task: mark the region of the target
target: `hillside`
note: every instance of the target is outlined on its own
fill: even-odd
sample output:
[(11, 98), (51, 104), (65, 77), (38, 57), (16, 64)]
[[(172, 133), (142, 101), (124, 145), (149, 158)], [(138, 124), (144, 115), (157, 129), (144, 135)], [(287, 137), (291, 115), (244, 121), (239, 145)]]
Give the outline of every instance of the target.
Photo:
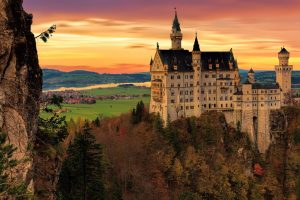
[[(98, 73), (81, 70), (74, 71), (70, 72), (62, 72), (57, 70), (47, 69), (43, 69), (43, 77), (44, 83), (43, 88), (44, 90), (55, 89), (62, 87), (82, 87), (94, 85), (99, 84), (111, 83), (146, 82), (150, 81), (150, 74), (146, 72), (145, 73), (127, 74), (98, 74)], [(275, 72), (271, 71), (256, 71), (256, 77), (257, 81), (262, 83), (273, 82), (275, 81)], [(300, 77), (300, 71), (293, 71), (292, 84), (298, 84), (299, 89)], [(247, 70), (240, 70), (240, 74), (243, 80), (245, 80), (247, 76)]]
[(57, 70), (47, 69), (43, 69), (43, 90), (56, 89), (62, 87), (82, 87), (99, 84), (112, 83), (117, 83), (140, 82), (145, 82), (150, 80), (150, 75), (147, 73), (125, 74), (98, 74), (98, 73), (81, 70), (74, 71), (68, 72), (62, 72)]
[(283, 199), (296, 199), (296, 193), (299, 194), (300, 184), (299, 172), (300, 168), (300, 159), (299, 155), (300, 145), (300, 110), (294, 109), (285, 110), (289, 124), (289, 128), (283, 137), (280, 133), (273, 134), (274, 142), (265, 156), (258, 154), (246, 135), (228, 126), (223, 115), (216, 112), (205, 113), (199, 118), (191, 118), (179, 120), (171, 123), (167, 128), (163, 129), (159, 118), (145, 112), (139, 122), (129, 113), (116, 118), (102, 119), (100, 128), (94, 128), (93, 131), (99, 143), (105, 145), (105, 154), (110, 167), (105, 176), (108, 199), (134, 199), (155, 200), (158, 196), (162, 199), (198, 200), (203, 199), (207, 200), (226, 199), (246, 200)]

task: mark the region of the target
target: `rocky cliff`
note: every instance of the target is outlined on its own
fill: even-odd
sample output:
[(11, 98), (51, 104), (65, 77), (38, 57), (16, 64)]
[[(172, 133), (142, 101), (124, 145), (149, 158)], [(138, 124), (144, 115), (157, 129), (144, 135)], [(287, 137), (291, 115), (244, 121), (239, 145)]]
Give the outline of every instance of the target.
[(0, 128), (8, 134), (9, 142), (18, 148), (15, 157), (20, 160), (25, 160), (14, 173), (25, 181), (28, 186), (33, 185), (32, 176), (32, 171), (33, 165), (31, 151), (35, 138), (35, 134), (37, 130), (37, 122), (39, 111), (39, 100), (42, 88), (42, 72), (39, 66), (35, 40), (34, 36), (31, 32), (32, 16), (24, 11), (22, 6), (23, 0), (0, 0)]

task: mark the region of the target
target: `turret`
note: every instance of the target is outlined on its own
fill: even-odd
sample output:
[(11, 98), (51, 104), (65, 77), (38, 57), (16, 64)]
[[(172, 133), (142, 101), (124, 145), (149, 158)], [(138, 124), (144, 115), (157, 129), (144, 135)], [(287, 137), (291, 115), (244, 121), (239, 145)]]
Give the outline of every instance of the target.
[(172, 49), (174, 50), (178, 50), (182, 49), (181, 46), (182, 36), (183, 38), (181, 31), (180, 24), (178, 18), (176, 8), (175, 11), (175, 16), (173, 21), (172, 30), (170, 36), (172, 44)]
[(291, 91), (291, 74), (293, 67), (294, 66), (290, 65), (289, 64), (290, 53), (286, 50), (283, 46), (278, 54), (279, 63), (280, 64), (275, 66), (276, 78), (276, 82), (279, 84), (283, 94), (285, 94)]
[(195, 66), (200, 67), (201, 54), (200, 47), (197, 36), (197, 32), (196, 35), (193, 47), (192, 55), (193, 63), (194, 68)]
[(252, 84), (255, 83), (255, 73), (252, 68), (251, 68), (249, 72), (248, 73), (248, 82)]
[(193, 47), (192, 56), (192, 63), (194, 71), (194, 94), (194, 99), (195, 99), (199, 101), (194, 101), (194, 115), (198, 117), (201, 115), (202, 111), (202, 105), (200, 101), (199, 100), (201, 100), (201, 93), (198, 91), (201, 91), (201, 52), (200, 47), (197, 36), (197, 32), (196, 35)]

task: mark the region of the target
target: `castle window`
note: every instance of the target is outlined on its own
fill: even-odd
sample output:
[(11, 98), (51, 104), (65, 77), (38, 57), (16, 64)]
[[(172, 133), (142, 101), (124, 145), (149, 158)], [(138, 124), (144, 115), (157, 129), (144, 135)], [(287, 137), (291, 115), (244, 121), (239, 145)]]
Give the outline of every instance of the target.
[(181, 104), (183, 101), (182, 97), (180, 100)]
[(206, 82), (204, 82), (204, 86), (206, 86)]
[(194, 109), (194, 106), (190, 106), (190, 109)]
[(193, 79), (193, 75), (190, 75), (190, 79)]
[(189, 108), (189, 106), (186, 106), (186, 110), (190, 109)]
[(185, 91), (185, 95), (188, 95), (188, 91)]
[(185, 79), (188, 79), (188, 75), (185, 75)]
[(185, 102), (188, 102), (188, 99), (185, 99)]
[(223, 108), (223, 104), (221, 104), (221, 108)]
[(223, 78), (223, 74), (219, 74), (219, 78)]
[(208, 85), (211, 86), (211, 83), (209, 81)]
[(185, 87), (188, 87), (188, 83), (185, 83)]
[(183, 110), (183, 106), (181, 106), (181, 110)]
[(191, 95), (193, 95), (193, 91), (191, 89), (190, 94)]
[(173, 91), (171, 91), (171, 96), (174, 96), (175, 94), (175, 92)]
[(183, 95), (183, 91), (180, 91), (180, 95)]
[(213, 73), (212, 78), (216, 78), (216, 75), (214, 74)]
[(171, 87), (174, 87), (174, 85), (175, 84), (171, 83)]
[(201, 94), (204, 94), (204, 91), (202, 89)]
[(233, 100), (232, 96), (231, 98), (230, 96), (230, 100)]
[(190, 87), (193, 87), (193, 83), (190, 83)]
[(211, 90), (209, 90), (208, 93), (211, 94)]
[(175, 76), (171, 75), (171, 79), (174, 79), (174, 77)]
[(177, 79), (180, 79), (181, 78), (179, 74), (177, 77)]
[(171, 103), (175, 103), (175, 100), (173, 99), (171, 99)]
[(226, 78), (230, 78), (230, 74), (226, 74)]
[(193, 102), (193, 98), (190, 98), (190, 102)]
[(261, 104), (261, 107), (264, 107), (264, 104)]
[(178, 87), (180, 87), (180, 84), (178, 84)]
[(209, 75), (207, 74), (205, 74), (205, 78), (209, 78)]

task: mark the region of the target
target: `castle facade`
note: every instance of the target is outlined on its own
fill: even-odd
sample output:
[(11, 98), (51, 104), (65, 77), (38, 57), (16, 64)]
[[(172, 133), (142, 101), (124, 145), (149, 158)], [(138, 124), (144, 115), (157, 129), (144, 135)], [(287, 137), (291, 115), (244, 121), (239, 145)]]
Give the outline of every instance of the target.
[(242, 83), (240, 78), (238, 64), (234, 56), (232, 49), (224, 52), (217, 51), (207, 52), (201, 50), (198, 40), (197, 35), (191, 52), (182, 48), (181, 44), (183, 36), (176, 11), (170, 36), (172, 48), (164, 50), (157, 45), (155, 56), (150, 62), (151, 84), (151, 93), (150, 112), (159, 113), (165, 123), (169, 120), (173, 121), (177, 119), (194, 116), (198, 117), (204, 112), (213, 110), (223, 112), (226, 118), (227, 122), (236, 127), (249, 134), (250, 138), (257, 146), (260, 152), (265, 152), (272, 140), (272, 135), (270, 132), (270, 111), (280, 109), (283, 105), (284, 94), (290, 92), (291, 88), (291, 73), (293, 68), (289, 63), (289, 52), (283, 47), (278, 54), (279, 64), (275, 66), (276, 78), (276, 83), (272, 84), (262, 84), (256, 83), (254, 70), (249, 69), (247, 81)]

